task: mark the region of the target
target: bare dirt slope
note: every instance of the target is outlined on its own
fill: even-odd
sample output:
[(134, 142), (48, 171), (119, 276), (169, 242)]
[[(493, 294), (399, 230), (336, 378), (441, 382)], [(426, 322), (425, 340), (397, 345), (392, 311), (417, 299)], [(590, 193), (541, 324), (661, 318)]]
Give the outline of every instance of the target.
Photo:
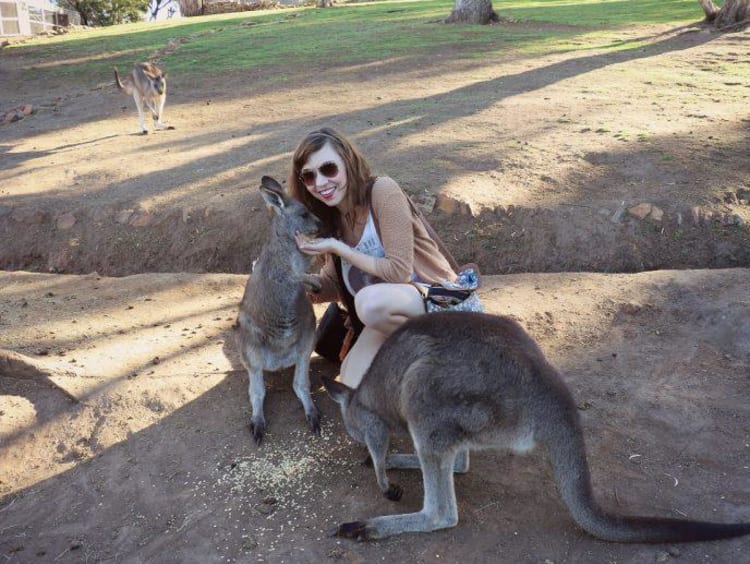
[[(325, 530), (343, 520), (420, 508), (422, 491), (419, 473), (393, 472), (392, 477), (405, 488), (404, 500), (395, 504), (380, 497), (372, 470), (361, 465), (366, 450), (347, 439), (335, 404), (319, 389), (313, 396), (325, 415), (322, 437), (310, 436), (287, 372), (269, 378), (267, 443), (256, 449), (248, 430), (247, 376), (238, 368), (232, 325), (246, 277), (238, 275), (152, 274), (115, 278), (6, 272), (0, 275), (0, 324), (4, 346), (26, 356), (0, 362), (0, 435), (3, 455), (0, 464), (0, 553), (11, 561), (244, 562), (396, 561), (405, 562), (741, 562), (750, 550), (750, 539), (676, 546), (624, 546), (593, 540), (576, 528), (557, 496), (543, 455), (516, 457), (490, 452), (475, 453), (470, 473), (456, 478), (461, 523), (455, 529), (364, 544), (328, 538)], [(488, 278), (481, 294), (489, 311), (514, 316), (534, 335), (574, 391), (583, 418), (596, 493), (604, 505), (621, 512), (729, 521), (749, 521), (750, 491), (750, 308), (747, 269), (618, 274), (520, 274)], [(313, 379), (336, 373), (333, 366), (320, 359), (313, 362)]]
[[(614, 40), (581, 35), (583, 49), (528, 56), (511, 48), (479, 55), (467, 44), (361, 65), (297, 65), (202, 77), (171, 74), (165, 119), (177, 129), (140, 137), (133, 100), (116, 91), (110, 73), (64, 81), (34, 80), (25, 70), (62, 63), (56, 60), (30, 60), (19, 50), (3, 51), (2, 87), (4, 104), (30, 103), (37, 111), (23, 120), (0, 127), (0, 267), (66, 273), (130, 274), (149, 271), (246, 272), (260, 245), (265, 217), (256, 188), (263, 173), (285, 179), (291, 152), (306, 132), (328, 124), (352, 136), (372, 160), (377, 173), (392, 175), (431, 212), (431, 217), (460, 262), (477, 261), (486, 273), (537, 271), (633, 271), (662, 268), (750, 266), (750, 159), (748, 100), (749, 32), (720, 35), (704, 29), (654, 26), (625, 30)], [(506, 23), (495, 27), (499, 43), (507, 26), (534, 27), (546, 24)], [(178, 57), (191, 40), (184, 37), (168, 57)], [(227, 25), (217, 20), (216, 34)], [(284, 11), (275, 25), (284, 25)]]

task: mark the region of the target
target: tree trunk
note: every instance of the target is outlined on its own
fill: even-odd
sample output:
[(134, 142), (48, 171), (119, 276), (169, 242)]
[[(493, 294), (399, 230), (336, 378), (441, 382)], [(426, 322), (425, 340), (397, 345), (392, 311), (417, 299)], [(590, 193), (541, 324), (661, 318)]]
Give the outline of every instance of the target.
[(750, 0), (725, 0), (721, 8), (717, 8), (714, 4), (712, 0), (699, 0), (706, 16), (706, 21), (711, 22), (719, 29), (732, 27), (745, 23), (750, 24)]
[(203, 0), (178, 0), (179, 2), (181, 14), (185, 17), (203, 15)]
[(491, 0), (455, 0), (454, 9), (446, 21), (446, 23), (480, 24), (483, 25), (499, 21), (499, 17), (493, 9)]

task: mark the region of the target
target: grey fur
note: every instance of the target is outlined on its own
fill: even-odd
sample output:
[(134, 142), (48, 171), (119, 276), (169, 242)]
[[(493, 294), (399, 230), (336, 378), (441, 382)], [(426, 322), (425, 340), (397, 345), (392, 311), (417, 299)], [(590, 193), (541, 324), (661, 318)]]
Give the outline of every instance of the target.
[(265, 395), (264, 370), (275, 371), (295, 365), (293, 388), (304, 408), (308, 423), (313, 432), (320, 433), (320, 415), (311, 398), (309, 376), (309, 363), (314, 344), (315, 317), (312, 305), (304, 288), (319, 289), (316, 279), (305, 273), (310, 259), (298, 249), (294, 236), (296, 231), (309, 236), (317, 234), (322, 226), (320, 220), (301, 203), (285, 194), (280, 184), (272, 178), (264, 176), (260, 187), (264, 200), (274, 212), (270, 235), (253, 267), (240, 306), (238, 321), (238, 344), (242, 361), (249, 374), (249, 395), (252, 411), (250, 427), (255, 441), (259, 446), (263, 440), (266, 428), (263, 405)]
[(558, 490), (576, 523), (594, 537), (616, 542), (669, 542), (710, 540), (750, 534), (750, 524), (722, 524), (661, 518), (619, 516), (604, 511), (593, 497), (577, 406), (557, 370), (550, 365), (533, 339), (512, 318), (465, 312), (430, 313), (408, 321), (384, 343), (356, 391), (332, 380), (323, 380), (330, 395), (340, 404), (346, 429), (355, 440), (367, 444), (382, 494), (393, 501), (401, 498), (401, 488), (389, 482), (386, 467), (416, 467), (414, 454), (386, 457), (390, 432), (409, 431), (423, 475), (424, 503), (421, 512), (377, 517), (339, 525), (332, 534), (359, 540), (375, 539), (406, 532), (423, 532), (455, 526), (459, 522), (452, 473), (457, 458), (465, 458), (467, 470), (469, 449), (504, 448), (524, 453), (538, 444), (547, 450)]
[(166, 73), (153, 64), (145, 62), (135, 64), (131, 73), (121, 79), (118, 72), (117, 68), (114, 68), (115, 84), (122, 92), (133, 96), (139, 115), (139, 124), (142, 135), (148, 133), (144, 119), (144, 105), (151, 111), (155, 129), (173, 129), (175, 128), (162, 122), (164, 107), (166, 99)]

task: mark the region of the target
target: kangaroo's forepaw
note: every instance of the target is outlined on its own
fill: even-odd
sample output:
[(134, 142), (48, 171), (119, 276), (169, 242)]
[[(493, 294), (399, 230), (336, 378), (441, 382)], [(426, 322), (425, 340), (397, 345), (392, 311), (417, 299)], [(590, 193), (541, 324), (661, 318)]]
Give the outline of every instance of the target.
[(403, 489), (400, 485), (391, 483), (387, 491), (383, 493), (384, 497), (391, 501), (399, 501), (403, 494)]
[(265, 434), (266, 430), (266, 426), (265, 421), (261, 420), (251, 420), (248, 427), (253, 436), (253, 438), (257, 446), (259, 446), (262, 444)]
[(320, 435), (321, 431), (321, 418), (320, 413), (316, 410), (306, 416), (308, 424), (312, 432), (317, 435)]
[(356, 521), (342, 524), (329, 530), (328, 536), (336, 536), (351, 539), (357, 541), (362, 541), (371, 540), (375, 538), (372, 534), (373, 530), (367, 526), (366, 522), (362, 521)]

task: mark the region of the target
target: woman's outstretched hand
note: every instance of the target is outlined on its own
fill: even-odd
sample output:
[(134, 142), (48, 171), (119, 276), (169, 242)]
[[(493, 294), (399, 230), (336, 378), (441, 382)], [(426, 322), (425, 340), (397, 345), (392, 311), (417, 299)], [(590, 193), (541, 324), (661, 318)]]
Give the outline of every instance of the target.
[(310, 255), (315, 256), (328, 253), (340, 254), (342, 242), (334, 238), (309, 238), (298, 232), (295, 235), (295, 240), (299, 249), (304, 253)]

